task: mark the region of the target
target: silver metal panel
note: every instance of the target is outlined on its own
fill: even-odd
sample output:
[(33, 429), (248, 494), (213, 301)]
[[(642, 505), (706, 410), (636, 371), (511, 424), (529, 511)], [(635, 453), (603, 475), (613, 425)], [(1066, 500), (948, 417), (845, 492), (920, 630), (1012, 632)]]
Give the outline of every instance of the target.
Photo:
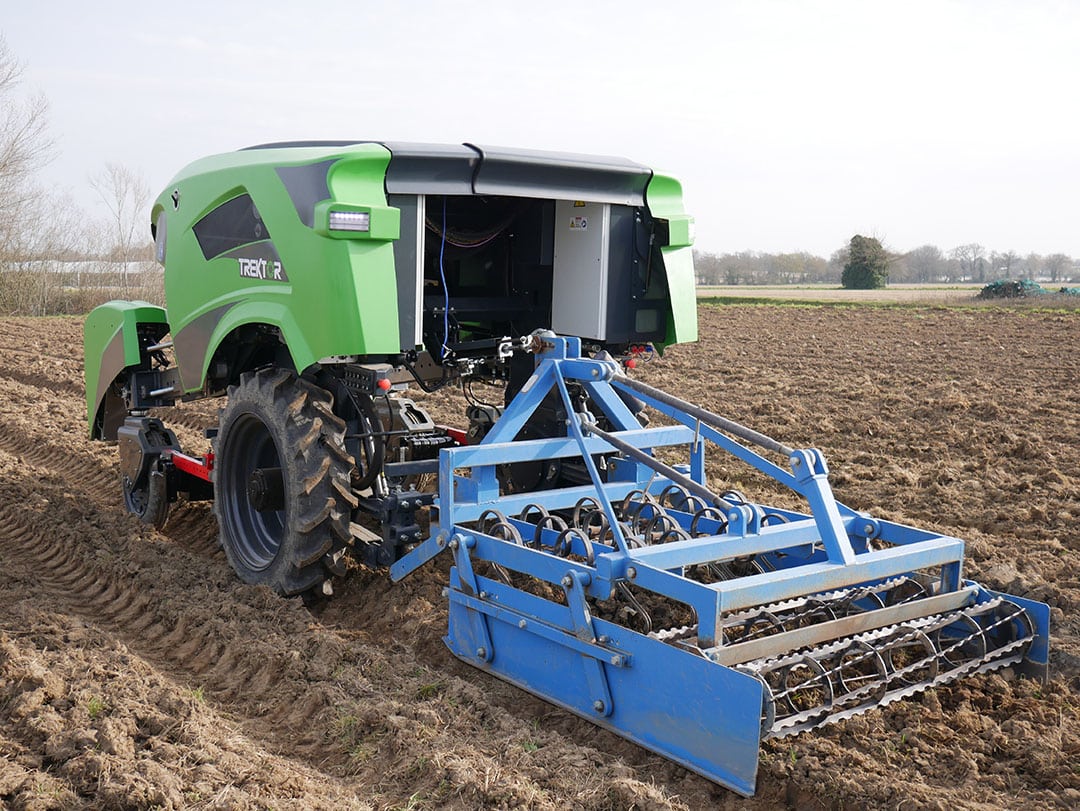
[(607, 309), (609, 276), (610, 204), (558, 199), (555, 204), (555, 227), (552, 314), (552, 328), (555, 333), (605, 341), (607, 333)]
[(414, 346), (420, 346), (423, 342), (423, 312), (424, 280), (424, 254), (426, 234), (425, 220), (426, 214), (426, 195), (418, 195), (416, 210), (416, 231), (417, 237), (415, 275), (416, 285), (415, 299), (414, 336)]

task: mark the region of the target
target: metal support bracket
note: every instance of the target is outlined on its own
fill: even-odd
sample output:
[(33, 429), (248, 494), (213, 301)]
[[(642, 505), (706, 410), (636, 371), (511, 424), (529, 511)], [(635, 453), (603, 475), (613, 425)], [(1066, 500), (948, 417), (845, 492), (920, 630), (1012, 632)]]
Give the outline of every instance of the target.
[[(592, 643), (597, 642), (591, 613), (585, 598), (585, 588), (591, 580), (588, 573), (570, 570), (561, 581), (566, 595), (571, 621), (575, 636), (583, 642)], [(592, 699), (592, 708), (599, 716), (610, 716), (613, 710), (613, 702), (603, 664), (595, 658), (582, 654), (583, 666)]]
[[(464, 592), (483, 599), (486, 595), (480, 588), (472, 563), (470, 551), (475, 545), (475, 538), (461, 533), (455, 533), (448, 544), (454, 553), (457, 577)], [(473, 631), (477, 644), (474, 653), (475, 658), (482, 663), (492, 662), (494, 655), (487, 615), (479, 612), (470, 612), (470, 620), (473, 625)]]

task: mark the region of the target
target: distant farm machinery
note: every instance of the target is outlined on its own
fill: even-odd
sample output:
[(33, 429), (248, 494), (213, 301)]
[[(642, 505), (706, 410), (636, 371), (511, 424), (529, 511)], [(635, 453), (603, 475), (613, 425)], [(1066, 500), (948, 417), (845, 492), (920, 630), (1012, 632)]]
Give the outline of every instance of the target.
[[(119, 440), (124, 502), (139, 518), (160, 525), (177, 497), (214, 499), (224, 549), (240, 577), (290, 595), (323, 595), (349, 553), (400, 580), (441, 553), (452, 555), (447, 644), (456, 656), (745, 795), (754, 791), (760, 741), (827, 724), (973, 673), (1006, 666), (1044, 678), (1048, 661), (1049, 607), (992, 591), (962, 578), (963, 541), (871, 517), (836, 502), (821, 452), (794, 448), (639, 382), (626, 371), (665, 345), (697, 339), (689, 226), (676, 181), (622, 160), (473, 147), (323, 142), (262, 147), (205, 160), (184, 171), (159, 199), (152, 215), (159, 259), (165, 263), (169, 313), (144, 303), (110, 302), (86, 322), (88, 421), (93, 437)], [(705, 479), (706, 446), (715, 447), (803, 499), (808, 512), (768, 506)], [(151, 409), (227, 393), (210, 455), (189, 456)], [(469, 401), (467, 430), (442, 427), (403, 393), (410, 381), (429, 391), (460, 383)], [(506, 386), (503, 404), (484, 403), (471, 395), (474, 380)], [(438, 473), (435, 493), (417, 487), (419, 477)], [(432, 518), (426, 537), (418, 513)]]

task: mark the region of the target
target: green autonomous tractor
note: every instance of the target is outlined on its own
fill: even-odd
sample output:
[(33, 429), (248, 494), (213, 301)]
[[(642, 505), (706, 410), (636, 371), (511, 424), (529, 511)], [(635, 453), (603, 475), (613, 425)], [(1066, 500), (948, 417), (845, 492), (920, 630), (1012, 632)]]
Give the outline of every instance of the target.
[[(213, 500), (223, 548), (241, 580), (312, 600), (328, 595), (348, 553), (400, 580), (438, 555), (451, 555), (446, 643), (457, 657), (746, 795), (754, 793), (760, 739), (797, 734), (967, 675), (1007, 666), (1043, 678), (1048, 665), (1049, 609), (1042, 603), (995, 592), (963, 578), (963, 541), (873, 517), (835, 501), (821, 451), (794, 448), (636, 380), (630, 371), (668, 345), (697, 340), (691, 219), (684, 211), (678, 181), (627, 160), (476, 146), (342, 141), (268, 144), (198, 161), (182, 171), (155, 202), (150, 217), (157, 259), (163, 264), (167, 310), (142, 302), (112, 301), (92, 311), (85, 323), (87, 419), (91, 438), (117, 441), (126, 509), (159, 527), (176, 498)], [(806, 501), (807, 512), (765, 505), (736, 490), (712, 487), (705, 476), (705, 447), (726, 453)], [(204, 456), (188, 455), (155, 410), (209, 397), (226, 398)], [(427, 392), (459, 386), (468, 404), (459, 427), (439, 425), (406, 393), (411, 385)], [(475, 381), (504, 387), (503, 401), (491, 404), (472, 395)], [(434, 493), (418, 485), (437, 474)]]
[[(139, 302), (108, 302), (88, 316), (85, 332), (87, 371), (88, 426), (93, 439), (120, 440), (126, 504), (138, 515), (160, 525), (177, 493), (214, 499), (224, 549), (241, 578), (291, 595), (326, 588), (347, 547), (372, 564), (390, 565), (405, 545), (419, 540), (415, 511), (434, 497), (411, 489), (419, 469), (434, 469), (439, 448), (460, 441), (403, 394), (409, 383), (428, 391), (465, 381), (505, 382), (508, 402), (532, 372), (532, 360), (514, 349), (514, 341), (541, 328), (576, 336), (621, 358), (652, 346), (697, 339), (690, 225), (676, 180), (623, 160), (482, 147), (362, 142), (312, 142), (264, 145), (198, 161), (181, 172), (155, 202), (150, 216), (158, 261), (164, 265), (167, 311)], [(175, 435), (146, 411), (184, 401), (229, 395), (214, 444), (214, 485), (179, 468)], [(518, 489), (532, 489), (574, 476), (571, 463), (517, 465), (506, 474)], [(467, 416), (470, 441), (480, 440), (502, 408), (476, 404)], [(560, 418), (557, 407), (533, 420), (527, 435), (541, 436)], [(378, 540), (353, 519), (358, 511), (374, 515), (383, 529)]]

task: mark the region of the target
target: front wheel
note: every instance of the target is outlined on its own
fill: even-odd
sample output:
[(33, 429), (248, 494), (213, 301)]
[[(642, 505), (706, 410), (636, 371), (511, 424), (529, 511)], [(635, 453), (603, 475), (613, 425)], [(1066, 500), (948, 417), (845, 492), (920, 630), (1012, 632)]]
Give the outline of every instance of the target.
[(214, 511), (219, 523), (221, 544), (231, 565), (244, 582), (267, 585), (284, 596), (310, 592), (326, 582), (348, 542), (351, 510), (358, 504), (350, 486), (351, 458), (344, 447), (345, 423), (333, 414), (331, 394), (286, 370), (269, 368), (241, 375), (239, 385), (230, 388), (227, 406), (223, 409), (215, 448)]

